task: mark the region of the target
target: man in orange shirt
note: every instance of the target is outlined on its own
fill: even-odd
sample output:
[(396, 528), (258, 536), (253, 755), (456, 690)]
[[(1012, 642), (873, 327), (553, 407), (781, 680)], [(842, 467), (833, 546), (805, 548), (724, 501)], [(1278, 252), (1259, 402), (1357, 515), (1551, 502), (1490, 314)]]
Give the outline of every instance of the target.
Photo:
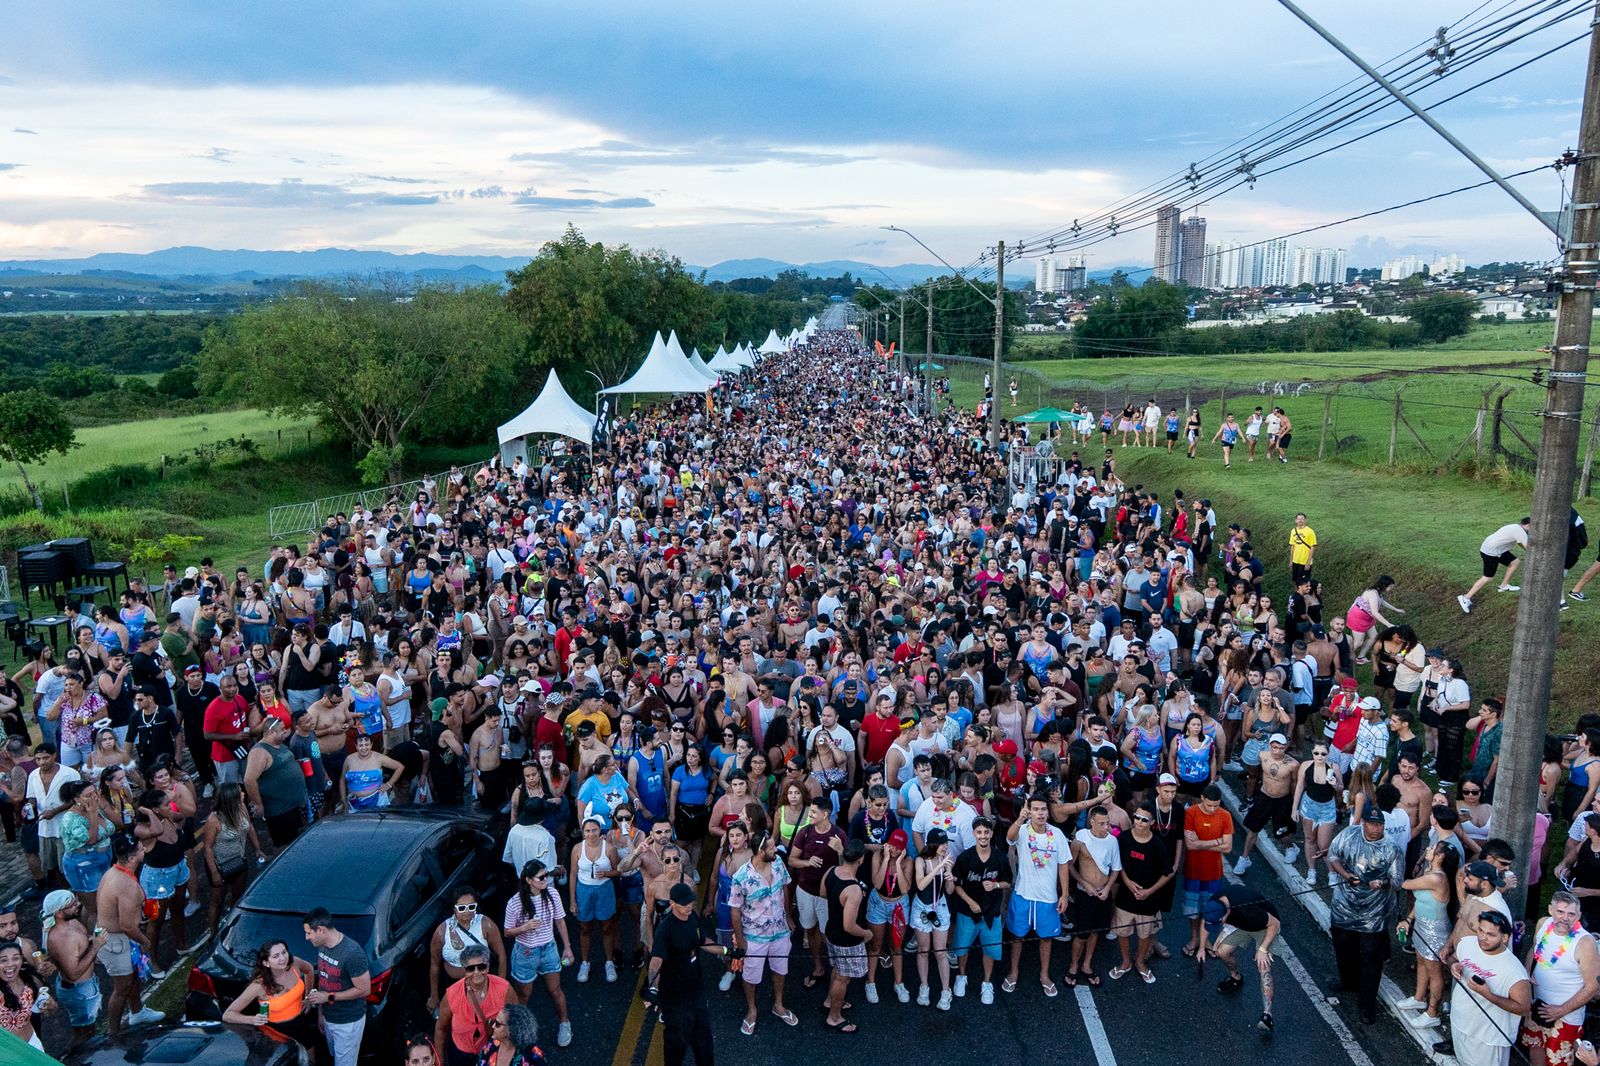
[(1186, 957), (1193, 957), (1200, 943), (1201, 929), (1201, 911), (1211, 894), (1221, 889), (1224, 882), (1224, 856), (1231, 850), (1234, 828), (1231, 814), (1221, 806), (1221, 789), (1213, 783), (1203, 791), (1201, 801), (1186, 811), (1184, 824), (1185, 850), (1183, 889), (1183, 909), (1190, 917), (1191, 936), (1183, 952)]

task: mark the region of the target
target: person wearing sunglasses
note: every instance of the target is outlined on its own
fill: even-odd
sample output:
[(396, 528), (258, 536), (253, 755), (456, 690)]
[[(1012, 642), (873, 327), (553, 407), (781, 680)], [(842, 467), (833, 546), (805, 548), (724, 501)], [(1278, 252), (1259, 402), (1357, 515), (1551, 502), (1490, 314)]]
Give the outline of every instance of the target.
[(480, 1053), (489, 1047), (492, 1035), (490, 1022), (507, 1004), (516, 1002), (514, 990), (504, 978), (491, 974), (488, 949), (481, 947), (469, 947), (462, 950), (460, 956), (464, 977), (448, 987), (439, 1005), (434, 1037), (436, 1047), (444, 1054), (444, 1066), (477, 1066)]
[(506, 953), (500, 931), (491, 918), (480, 912), (478, 896), (470, 890), (464, 890), (456, 896), (451, 917), (446, 918), (434, 932), (430, 948), (430, 968), (428, 1010), (438, 1009), (442, 975), (452, 983), (466, 976), (461, 960), (464, 950), (475, 947), (488, 949), (495, 963), (497, 976), (506, 977)]
[[(561, 983), (561, 970), (573, 961), (572, 945), (560, 893), (551, 884), (551, 870), (538, 860), (530, 860), (522, 869), (517, 890), (507, 903), (504, 917), (506, 935), (514, 938), (511, 962), (511, 977), (517, 998), (527, 1002), (535, 979), (542, 979), (558, 1018), (557, 1046), (566, 1047), (572, 1042), (572, 1029), (565, 995)], [(558, 953), (556, 941), (559, 935), (561, 947)]]
[(480, 1054), (477, 1066), (544, 1066), (546, 1059), (537, 1045), (538, 1027), (535, 1017), (528, 1008), (519, 1004), (509, 1003), (490, 1022), (491, 1042)]

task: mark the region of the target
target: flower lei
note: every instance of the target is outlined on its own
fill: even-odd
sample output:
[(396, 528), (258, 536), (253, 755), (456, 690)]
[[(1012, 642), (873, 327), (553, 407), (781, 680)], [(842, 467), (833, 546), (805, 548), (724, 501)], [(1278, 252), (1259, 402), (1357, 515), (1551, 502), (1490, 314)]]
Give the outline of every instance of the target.
[(1571, 933), (1565, 936), (1562, 944), (1551, 953), (1547, 954), (1545, 948), (1546, 939), (1549, 935), (1550, 924), (1548, 924), (1537, 940), (1533, 957), (1535, 966), (1542, 962), (1549, 966), (1554, 967), (1570, 947), (1584, 931), (1580, 922), (1575, 922)]

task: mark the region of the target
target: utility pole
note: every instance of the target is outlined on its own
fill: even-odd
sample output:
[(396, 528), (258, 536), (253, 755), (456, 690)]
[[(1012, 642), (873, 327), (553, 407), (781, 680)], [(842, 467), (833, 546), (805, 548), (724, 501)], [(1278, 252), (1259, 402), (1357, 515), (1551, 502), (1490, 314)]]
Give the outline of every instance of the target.
[(905, 299), (903, 295), (899, 302), (899, 336), (896, 365), (899, 371), (903, 376), (905, 364)]
[(1004, 333), (1004, 315), (1003, 311), (1005, 243), (1002, 239), (998, 243), (996, 257), (995, 321), (992, 382), (990, 397), (991, 412), (989, 443), (990, 449), (998, 456), (1001, 434), (1001, 406), (998, 399), (1001, 386), (1003, 337)]
[(927, 314), (926, 327), (925, 358), (924, 362), (931, 363), (933, 356), (933, 336), (934, 326), (933, 322), (934, 306), (934, 280), (930, 277), (927, 282)]
[[(1563, 569), (1584, 400), (1600, 236), (1600, 38), (1592, 29), (1572, 193), (1572, 232), (1560, 278), (1561, 289), (1531, 510), (1532, 522), (1513, 639), (1496, 788), (1497, 834), (1503, 834), (1515, 851), (1518, 871), (1524, 870), (1531, 851), (1543, 746), (1547, 729), (1551, 683), (1563, 591)], [(1508, 894), (1512, 913), (1521, 913), (1526, 886), (1521, 880)]]

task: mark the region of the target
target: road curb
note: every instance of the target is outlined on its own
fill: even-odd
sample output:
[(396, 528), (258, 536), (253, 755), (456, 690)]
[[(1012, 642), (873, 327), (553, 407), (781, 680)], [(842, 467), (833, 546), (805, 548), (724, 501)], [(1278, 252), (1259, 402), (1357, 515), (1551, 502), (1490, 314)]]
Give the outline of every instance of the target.
[[(1266, 835), (1258, 835), (1254, 849), (1267, 863), (1279, 880), (1324, 932), (1330, 932), (1330, 907), (1313, 891), (1307, 890), (1313, 888), (1294, 866), (1285, 861), (1275, 842)], [(1431, 1048), (1438, 1030), (1420, 1031), (1409, 1023), (1407, 1014), (1397, 1006), (1407, 996), (1386, 974), (1380, 983), (1379, 1000), (1428, 1059), (1443, 1066), (1457, 1066), (1454, 1056), (1436, 1054)], [(1218, 780), (1224, 802), (1235, 818), (1242, 820), (1242, 803), (1226, 781)]]

